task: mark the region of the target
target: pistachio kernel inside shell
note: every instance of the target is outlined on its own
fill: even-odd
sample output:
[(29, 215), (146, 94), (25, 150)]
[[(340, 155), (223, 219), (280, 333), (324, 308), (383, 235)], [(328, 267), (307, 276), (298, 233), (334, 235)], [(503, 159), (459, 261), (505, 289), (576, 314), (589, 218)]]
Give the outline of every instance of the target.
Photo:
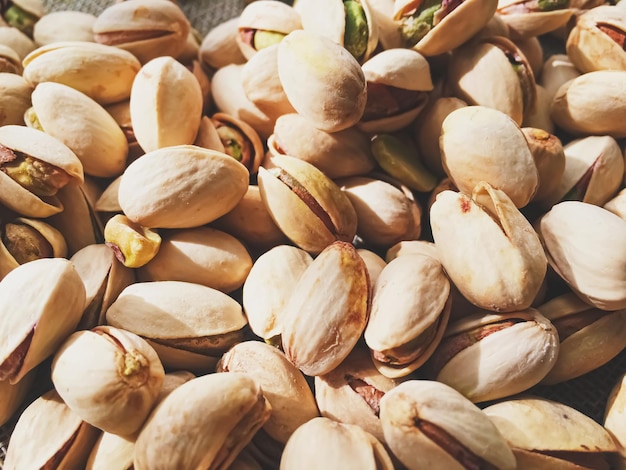
[(181, 338), (171, 338), (167, 339), (159, 338), (147, 338), (151, 341), (164, 346), (204, 355), (212, 355), (219, 356), (226, 352), (229, 348), (243, 340), (243, 330), (233, 331), (209, 336)]
[(24, 359), (26, 356), (30, 347), (35, 330), (35, 325), (24, 339), (0, 365), (0, 381), (10, 379), (18, 374), (23, 365)]
[(248, 167), (252, 159), (253, 146), (249, 139), (240, 130), (220, 122), (214, 121), (215, 126), (226, 153), (247, 167)]
[(162, 37), (172, 33), (168, 31), (162, 30), (128, 30), (124, 31), (113, 31), (102, 33), (98, 33), (94, 35), (94, 38), (97, 43), (113, 46), (135, 42), (143, 41)]
[(523, 107), (524, 113), (527, 113), (531, 107), (533, 99), (533, 86), (531, 77), (532, 75), (530, 67), (525, 58), (516, 50), (512, 50), (508, 48), (503, 44), (496, 41), (492, 43), (492, 44), (499, 48), (507, 58), (518, 78), (522, 92)]
[(345, 14), (345, 23), (344, 46), (351, 54), (358, 61), (362, 60), (367, 50), (369, 34), (367, 19), (363, 8), (359, 1), (348, 0), (343, 2)]
[(4, 12), (3, 17), (8, 25), (16, 28), (28, 36), (32, 38), (35, 23), (37, 22), (39, 18), (9, 1), (10, 5)]
[(616, 44), (626, 51), (626, 31), (614, 25), (603, 23), (597, 23), (596, 26), (599, 29), (605, 34), (609, 36)]
[(360, 379), (351, 375), (347, 374), (344, 378), (352, 390), (362, 398), (372, 410), (377, 417), (380, 415), (380, 401), (385, 394), (386, 393)]
[(59, 189), (67, 185), (71, 180), (71, 176), (63, 170), (55, 166), (18, 151), (13, 150), (0, 144), (0, 170), (6, 174), (23, 187), (39, 197), (54, 196)]
[(24, 118), (27, 125), (32, 128), (45, 132), (41, 123), (33, 107), (30, 107), (25, 113)]
[(497, 11), (502, 14), (524, 14), (536, 12), (546, 12), (569, 8), (569, 0), (530, 0), (511, 4)]
[(362, 121), (370, 121), (400, 114), (415, 108), (428, 99), (428, 94), (422, 91), (410, 90), (395, 87), (380, 83), (371, 82), (367, 82), (367, 100), (364, 112), (362, 117)]
[(7, 249), (19, 264), (23, 264), (37, 259), (53, 257), (53, 248), (46, 238), (38, 231), (29, 225), (18, 223), (7, 223), (4, 228), (2, 235), (2, 241)]
[(607, 314), (608, 313), (598, 309), (591, 309), (588, 310), (556, 319), (551, 322), (557, 330), (561, 342), (573, 334), (592, 324)]
[(257, 51), (271, 46), (280, 43), (286, 34), (277, 31), (261, 30), (250, 28), (243, 28), (239, 30), (239, 35), (242, 42)]
[(117, 349), (115, 353), (115, 358), (117, 366), (117, 370), (122, 380), (132, 387), (140, 387), (144, 385), (150, 377), (150, 369), (148, 361), (145, 356), (136, 350), (132, 350), (128, 351), (121, 341), (113, 335), (100, 328), (97, 327), (91, 330), (91, 331), (102, 336), (113, 344)]

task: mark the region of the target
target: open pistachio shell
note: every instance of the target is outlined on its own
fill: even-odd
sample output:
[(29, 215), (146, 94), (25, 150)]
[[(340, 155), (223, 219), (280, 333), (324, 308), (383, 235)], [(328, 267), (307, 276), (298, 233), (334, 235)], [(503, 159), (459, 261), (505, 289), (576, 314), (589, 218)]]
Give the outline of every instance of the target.
[(264, 157), (264, 147), (258, 134), (253, 127), (248, 124), (244, 121), (224, 113), (214, 113), (211, 119), (222, 142), (226, 153), (242, 163), (248, 170), (251, 175), (256, 175), (259, 167)]
[[(38, 84), (32, 94), (32, 109), (25, 114), (26, 125), (37, 128), (56, 138), (72, 150), (81, 162), (85, 173), (99, 177), (111, 177), (120, 175), (124, 169), (128, 152), (128, 143), (119, 125), (103, 107), (86, 95), (66, 85), (52, 82)], [(66, 110), (60, 113), (59, 109)]]
[(345, 242), (337, 241), (328, 246), (306, 269), (295, 286), (285, 307), (282, 329), (282, 345), (288, 359), (308, 376), (320, 375), (330, 372), (345, 359), (356, 344), (365, 328), (368, 316), (370, 291), (367, 268), (353, 246)]
[[(165, 398), (155, 410), (141, 431), (135, 445), (134, 468), (138, 470), (144, 470), (162, 467), (169, 468), (205, 468), (225, 470), (271, 415), (271, 407), (263, 395), (261, 388), (249, 375), (235, 372), (224, 372), (197, 377), (178, 387)], [(173, 434), (172, 429), (178, 430)]]
[(245, 63), (246, 59), (243, 55), (236, 41), (236, 37), (238, 34), (238, 26), (239, 18), (235, 17), (219, 24), (210, 30), (204, 37), (200, 46), (199, 54), (199, 58), (203, 65), (216, 70), (229, 65), (234, 64), (240, 65)]
[(100, 13), (93, 27), (94, 37), (96, 42), (113, 46), (129, 51), (143, 63), (147, 62), (159, 56), (170, 56), (175, 57), (184, 50), (191, 25), (177, 3), (164, 0), (131, 0), (111, 5)]
[(477, 185), (471, 198), (463, 194), (447, 190), (439, 194), (430, 211), (432, 233), (440, 259), (449, 277), (468, 300), (481, 308), (496, 311), (518, 311), (529, 307), (540, 289), (547, 269), (546, 256), (537, 235), (528, 221), (516, 208), (504, 192), (493, 188), (484, 182)]
[(34, 86), (41, 82), (50, 81), (65, 84), (82, 92), (101, 104), (109, 104), (126, 99), (130, 96), (133, 81), (141, 66), (140, 62), (130, 53), (116, 47), (82, 41), (63, 41), (43, 46), (33, 51), (25, 57), (23, 61), (24, 70), (23, 77)]
[[(1, 336), (6, 339), (0, 346), (0, 375), (3, 379), (15, 383), (21, 380), (25, 374), (54, 353), (71, 332), (76, 328), (85, 305), (85, 286), (71, 262), (63, 258), (46, 258), (29, 262), (14, 269), (0, 283), (0, 328)], [(25, 303), (23, 299), (32, 299), (39, 301)]]
[(513, 453), (500, 433), (483, 412), (475, 405), (454, 389), (440, 382), (421, 380), (408, 380), (385, 394), (381, 400), (380, 417), (387, 445), (404, 466), (411, 470), (423, 468), (439, 468), (462, 469), (470, 466), (509, 469), (516, 468)]
[(55, 390), (51, 390), (32, 402), (20, 417), (12, 433), (3, 468), (13, 470), (29, 468), (83, 468), (88, 457), (90, 451), (99, 435), (99, 431), (85, 422), (66, 405)]
[(529, 38), (539, 36), (556, 30), (566, 25), (566, 24), (575, 11), (573, 8), (568, 8), (569, 1), (559, 2), (563, 5), (561, 6), (556, 2), (547, 2), (549, 7), (546, 11), (538, 10), (542, 7), (525, 0), (499, 0), (498, 5), (497, 12), (508, 27), (511, 39)]
[(61, 41), (94, 41), (93, 30), (93, 26), (97, 18), (92, 14), (81, 11), (65, 10), (61, 11), (48, 12), (35, 23), (33, 31), (33, 40), (40, 46)]
[(626, 222), (614, 214), (598, 206), (578, 201), (566, 201), (555, 205), (539, 222), (539, 233), (551, 266), (585, 302), (603, 310), (618, 310), (626, 308), (626, 246), (623, 242), (626, 237)]
[(11, 73), (21, 75), (22, 71), (22, 67), (21, 60), (17, 53), (12, 49), (6, 45), (0, 44), (0, 73)]
[(249, 174), (246, 168), (230, 156), (220, 152), (204, 149), (191, 145), (171, 146), (152, 151), (130, 164), (123, 173), (118, 193), (119, 202), (126, 215), (135, 222), (150, 228), (188, 228), (206, 224), (229, 212), (241, 199), (247, 190)]

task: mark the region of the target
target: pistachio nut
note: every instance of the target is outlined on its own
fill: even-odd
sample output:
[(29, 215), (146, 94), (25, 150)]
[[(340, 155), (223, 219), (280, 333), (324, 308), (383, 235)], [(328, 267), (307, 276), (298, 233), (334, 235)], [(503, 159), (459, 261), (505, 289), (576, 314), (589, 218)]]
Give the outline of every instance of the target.
[(617, 215), (626, 221), (626, 188), (623, 189), (603, 206), (603, 208)]
[(471, 198), (463, 194), (447, 190), (439, 194), (430, 211), (432, 233), (439, 257), (448, 275), (464, 297), (480, 308), (499, 312), (518, 311), (529, 307), (539, 291), (547, 269), (547, 260), (539, 238), (526, 218), (519, 212), (506, 194), (482, 182), (477, 185)]
[(609, 136), (591, 136), (570, 141), (564, 148), (565, 164), (563, 173), (556, 188), (546, 196), (545, 205), (550, 207), (558, 202), (565, 200), (577, 200), (601, 206), (617, 193), (622, 183), (625, 165), (624, 157), (619, 145), (615, 139)]
[(194, 141), (194, 145), (208, 149), (224, 152), (225, 150), (224, 144), (221, 139), (217, 131), (215, 124), (209, 116), (203, 115), (200, 121), (200, 124)]
[(21, 75), (22, 71), (22, 67), (21, 60), (17, 53), (9, 47), (2, 44), (0, 44), (0, 73), (10, 73), (14, 74)]
[(567, 293), (552, 299), (538, 307), (539, 311), (552, 322), (558, 332), (560, 343), (559, 353), (556, 363), (541, 383), (550, 385), (562, 382), (585, 374), (607, 363), (621, 352), (626, 346), (626, 309), (610, 312), (591, 307), (572, 293)]
[(3, 111), (3, 116), (0, 116), (0, 126), (9, 125), (22, 125), (24, 122), (24, 114), (31, 105), (31, 95), (33, 89), (24, 78), (13, 73), (0, 72), (0, 107)]
[(251, 175), (255, 175), (264, 157), (264, 151), (263, 144), (257, 132), (246, 122), (224, 113), (215, 113), (211, 118), (224, 148), (224, 152), (243, 164), (247, 168)]
[(109, 104), (129, 98), (133, 81), (141, 66), (140, 62), (132, 54), (117, 47), (83, 41), (63, 41), (39, 47), (27, 55), (23, 60), (24, 71), (23, 76), (31, 85), (35, 86), (42, 82), (50, 81), (64, 84), (84, 93), (102, 105)]
[[(220, 291), (194, 283), (178, 281), (155, 281), (131, 284), (122, 291), (106, 312), (106, 320), (109, 325), (129, 331), (145, 339), (154, 347), (166, 368), (172, 370), (182, 369), (209, 372), (217, 361), (218, 357), (235, 344), (243, 340), (243, 329), (247, 323), (241, 307), (235, 300)], [(146, 322), (146, 316), (150, 317), (152, 321)]]
[(422, 366), (433, 352), (444, 334), (450, 313), (450, 284), (438, 259), (425, 255), (414, 253), (398, 257), (385, 266), (374, 287), (370, 316), (364, 334), (366, 344), (370, 348), (374, 365), (383, 375), (393, 378), (405, 376)]
[(401, 241), (395, 244), (387, 250), (385, 257), (386, 262), (389, 263), (396, 258), (403, 255), (416, 253), (430, 256), (436, 259), (438, 259), (437, 249), (434, 243), (424, 240), (408, 240), (404, 241)]
[(626, 86), (626, 71), (614, 70), (603, 70), (586, 73), (566, 83), (559, 88), (554, 97), (551, 109), (551, 116), (557, 126), (572, 134), (601, 135), (608, 135), (618, 139), (626, 136), (626, 97), (623, 92)]
[(84, 421), (66, 405), (55, 390), (50, 390), (32, 402), (20, 416), (12, 433), (3, 466), (4, 469), (13, 470), (28, 468), (83, 468), (91, 449), (99, 435), (99, 431)]
[(244, 57), (249, 60), (258, 52), (266, 48), (279, 43), (290, 32), (302, 28), (301, 19), (297, 11), (288, 4), (272, 0), (261, 0), (249, 4), (244, 7), (238, 19), (238, 33), (235, 37), (238, 45)]
[(313, 394), (306, 380), (302, 374), (285, 356), (281, 351), (274, 347), (259, 341), (245, 341), (234, 346), (222, 356), (216, 367), (217, 372), (240, 372), (250, 375), (262, 389), (265, 397), (272, 409), (271, 415), (263, 426), (263, 430), (273, 439), (284, 445), (298, 427), (319, 415), (317, 405)]
[(394, 0), (368, 0), (368, 6), (370, 13), (378, 27), (379, 46), (384, 50), (403, 47), (403, 42), (401, 32), (397, 25), (393, 17), (394, 9)]
[(555, 133), (555, 127), (550, 115), (551, 96), (548, 95), (548, 91), (540, 85), (536, 85), (536, 93), (537, 97), (535, 109), (527, 115), (523, 121), (523, 126), (537, 128), (549, 133)]
[(0, 426), (4, 426), (11, 420), (14, 415), (26, 401), (28, 397), (32, 393), (37, 373), (37, 368), (30, 372), (21, 380), (17, 384), (12, 384), (7, 380), (0, 381)]
[(16, 28), (28, 36), (32, 38), (34, 25), (45, 15), (44, 3), (40, 0), (16, 0), (7, 2), (2, 5), (2, 18), (7, 24)]
[(89, 329), (105, 323), (105, 314), (107, 310), (124, 288), (135, 282), (135, 271), (125, 266), (116, 258), (113, 250), (108, 246), (101, 243), (86, 246), (78, 251), (70, 258), (83, 282), (86, 290), (86, 306), (79, 324), (78, 329)]
[(285, 305), (297, 283), (302, 275), (313, 260), (310, 254), (299, 248), (288, 245), (280, 245), (270, 249), (262, 254), (255, 260), (243, 285), (242, 301), (244, 310), (251, 328), (256, 335), (271, 343), (279, 342), (285, 317)]
[(0, 24), (0, 43), (14, 50), (22, 60), (31, 52), (37, 48), (37, 44), (29, 37), (17, 28)]
[[(157, 468), (162, 466), (168, 468), (193, 468), (226, 469), (261, 427), (268, 419), (271, 413), (271, 407), (265, 398), (260, 387), (249, 375), (235, 372), (225, 372), (206, 375), (192, 379), (174, 390), (157, 407), (141, 431), (135, 445), (134, 468), (138, 470)], [(173, 434), (172, 429), (178, 430)]]
[(379, 372), (374, 365), (368, 351), (364, 348), (357, 346), (339, 366), (329, 373), (315, 377), (315, 397), (322, 416), (342, 423), (358, 425), (384, 444), (385, 440), (379, 417), (380, 409), (380, 400), (385, 394), (401, 383), (403, 379), (395, 379), (389, 378)]
[(487, 407), (483, 411), (495, 425), (513, 449), (519, 468), (616, 468), (611, 465), (618, 456), (620, 447), (606, 429), (586, 415), (567, 405), (538, 397), (527, 396), (500, 402)]
[(2, 154), (0, 161), (0, 201), (8, 208), (28, 217), (47, 217), (63, 210), (63, 206), (55, 196), (58, 190), (71, 182), (81, 183), (84, 178), (82, 165), (74, 153), (59, 140), (40, 131), (17, 125), (0, 126), (0, 150)]
[(228, 293), (240, 288), (243, 284), (253, 264), (251, 257), (243, 244), (236, 238), (222, 231), (208, 227), (198, 227), (189, 229), (183, 229), (166, 233), (155, 256), (139, 270), (138, 275), (140, 281), (158, 281), (171, 280), (191, 282), (209, 287)]
[(625, 391), (625, 380), (626, 374), (622, 374), (616, 381), (610, 391), (605, 410), (603, 424), (606, 429), (611, 432), (617, 441), (624, 447), (626, 444), (626, 431), (624, 415), (626, 408), (624, 405)]
[(166, 0), (130, 0), (111, 5), (99, 14), (93, 28), (94, 38), (97, 43), (113, 46), (129, 51), (144, 64), (153, 59), (160, 56), (170, 56), (175, 57), (184, 50), (190, 29), (190, 25), (184, 13), (176, 3)]
[(96, 16), (90, 13), (81, 11), (65, 10), (60, 11), (50, 11), (40, 18), (34, 26), (33, 31), (33, 38), (36, 44), (41, 46), (56, 42), (65, 41), (94, 41), (93, 26), (96, 21)]
[(127, 267), (136, 268), (143, 266), (149, 262), (155, 257), (159, 250), (161, 242), (161, 238), (157, 231), (142, 226), (133, 222), (122, 214), (117, 214), (107, 221), (104, 230), (104, 236), (105, 244), (111, 248), (119, 261)]
[(482, 106), (469, 106), (455, 110), (447, 116), (442, 125), (440, 143), (443, 166), (447, 174), (460, 191), (470, 195), (479, 181), (485, 181), (498, 190), (504, 192), (517, 208), (525, 207), (534, 194), (538, 185), (538, 173), (533, 157), (523, 133), (517, 124), (506, 114), (498, 110)]
[(536, 102), (536, 87), (534, 75), (531, 66), (519, 47), (507, 38), (495, 36), (468, 43), (453, 52), (447, 76), (448, 85), (456, 96), (471, 105), (477, 105), (484, 106), (498, 110), (510, 116), (520, 127), (524, 118), (534, 109)]
[(308, 32), (326, 37), (337, 44), (342, 46), (361, 64), (372, 56), (378, 44), (378, 26), (369, 6), (370, 2), (366, 0), (345, 1), (339, 0), (325, 0), (321, 2), (317, 0), (299, 0), (294, 4), (294, 8), (300, 15), (303, 29)]
[[(203, 105), (202, 94), (198, 81), (190, 71), (172, 57), (162, 56), (151, 60), (143, 65), (133, 82), (130, 98), (130, 113), (135, 139), (146, 153), (160, 148), (181, 145), (188, 145), (194, 142), (200, 123)], [(186, 117), (182, 121), (181, 116)]]
[(624, 45), (626, 38), (626, 10), (612, 5), (603, 5), (591, 9), (578, 16), (576, 23), (568, 35), (566, 45), (567, 55), (577, 68), (583, 73), (600, 70), (626, 70), (626, 52)]
[[(278, 74), (284, 90), (293, 107), (316, 127), (329, 132), (336, 132), (352, 126), (360, 120), (364, 112), (367, 95), (366, 81), (360, 65), (346, 49), (326, 37), (302, 30), (297, 30), (290, 33), (278, 45)], [(307, 86), (303, 87), (304, 82)]]
[[(354, 127), (341, 131), (330, 133), (316, 128), (303, 116), (294, 113), (280, 116), (276, 121), (273, 133), (268, 140), (269, 155), (289, 155), (311, 163), (331, 179), (365, 174), (374, 169), (376, 163), (372, 155), (368, 136)], [(337, 158), (340, 154), (342, 158)]]
[(67, 246), (61, 233), (49, 224), (40, 220), (24, 218), (15, 218), (4, 223), (0, 232), (0, 280), (9, 272), (18, 266), (37, 259), (54, 257), (63, 258), (67, 256)]
[(358, 248), (357, 252), (364, 262), (366, 266), (368, 272), (368, 276), (370, 281), (370, 288), (372, 290), (379, 276), (386, 264), (385, 260), (380, 256), (374, 252), (370, 250), (363, 248)]
[(591, 204), (578, 201), (566, 201), (557, 204), (539, 220), (538, 232), (546, 251), (548, 261), (553, 269), (570, 287), (576, 294), (589, 304), (603, 310), (620, 310), (626, 308), (626, 276), (624, 267), (626, 263), (626, 246), (623, 242), (626, 236), (626, 221), (605, 209)]
[(132, 435), (142, 426), (153, 406), (163, 383), (164, 369), (154, 349), (144, 340), (134, 333), (109, 326), (98, 326), (90, 330), (76, 331), (66, 340), (57, 351), (52, 362), (51, 377), (55, 388), (68, 407), (85, 421), (104, 431), (125, 436)]
[(513, 41), (515, 44), (526, 58), (533, 72), (533, 77), (538, 77), (541, 73), (544, 60), (544, 53), (542, 44), (536, 36), (522, 39), (517, 39)]
[(566, 165), (566, 158), (563, 147), (559, 138), (552, 134), (544, 130), (530, 127), (525, 127), (521, 129), (529, 146), (538, 174), (538, 187), (533, 197), (533, 201), (543, 201), (556, 191), (562, 180)]
[(352, 244), (340, 241), (336, 241), (323, 250), (307, 268), (301, 276), (293, 290), (285, 306), (282, 327), (282, 345), (286, 355), (290, 361), (306, 374), (311, 376), (322, 375), (331, 371), (345, 359), (356, 344), (365, 328), (369, 311), (370, 289), (367, 268)]
[(507, 25), (512, 39), (527, 38), (539, 36), (556, 30), (566, 25), (575, 10), (569, 7), (569, 0), (540, 0), (536, 1), (526, 0), (499, 0), (498, 3), (497, 13)]
[(244, 166), (228, 155), (191, 145), (183, 145), (158, 149), (148, 153), (130, 164), (123, 173), (118, 192), (119, 203), (126, 216), (134, 222), (150, 228), (189, 228), (206, 224), (229, 212), (241, 199), (247, 190), (249, 174)]
[(541, 381), (556, 363), (559, 352), (559, 339), (556, 327), (537, 310), (530, 308), (525, 310), (503, 314), (493, 314), (489, 312), (481, 312), (469, 315), (449, 324), (441, 342), (431, 358), (429, 366), (437, 380), (451, 386), (475, 403), (502, 398), (525, 391)]
[(337, 185), (313, 165), (297, 158), (284, 155), (275, 155), (271, 157), (272, 168), (259, 168), (258, 180), (261, 197), (271, 216), (281, 231), (299, 247), (313, 253), (318, 253), (335, 240), (351, 241), (356, 233), (357, 223), (356, 213), (347, 195), (343, 193)]
[[(32, 107), (25, 112), (24, 120), (28, 126), (41, 130), (58, 139), (74, 152), (81, 162), (85, 173), (96, 177), (111, 177), (120, 175), (125, 168), (128, 151), (128, 143), (120, 127), (110, 114), (94, 100), (83, 93), (61, 83), (48, 82), (37, 84), (31, 96)], [(67, 107), (72, 112), (58, 112)]]
[(273, 247), (287, 242), (287, 238), (274, 222), (262, 200), (259, 187), (255, 185), (249, 185), (248, 189), (241, 200), (231, 211), (214, 221), (211, 225), (232, 235), (253, 250)]
[[(13, 269), (0, 283), (0, 336), (5, 339), (0, 346), (0, 379), (16, 383), (22, 379), (24, 375), (54, 353), (60, 345), (77, 326), (85, 305), (85, 286), (71, 262), (63, 258), (45, 258), (32, 261)], [(25, 303), (23, 299), (32, 299), (38, 301)]]
[(463, 100), (453, 97), (440, 97), (430, 101), (426, 107), (419, 115), (413, 126), (415, 140), (419, 154), (425, 166), (438, 177), (446, 176), (443, 167), (441, 153), (439, 142), (443, 121), (452, 111), (468, 105)]
[(380, 418), (386, 442), (393, 453), (409, 470), (424, 468), (488, 468), (511, 469), (516, 468), (515, 457), (498, 429), (478, 407), (454, 389), (440, 382), (424, 380), (409, 380), (397, 386), (385, 394), (380, 402)]
[(239, 34), (238, 26), (239, 16), (215, 25), (205, 36), (201, 43), (198, 56), (202, 64), (208, 68), (217, 70), (228, 65), (240, 65), (245, 63), (247, 58), (243, 56), (235, 37)]
[(547, 58), (543, 65), (539, 81), (539, 84), (545, 88), (550, 102), (558, 90), (563, 84), (581, 75), (567, 55), (563, 54), (554, 54)]
[(468, 0), (457, 2), (442, 2), (435, 0), (421, 2), (414, 0), (396, 0), (394, 6), (394, 19), (400, 23), (401, 33), (405, 46), (416, 50), (427, 57), (440, 55), (455, 49), (467, 41), (484, 27), (494, 15), (498, 4), (498, 0)]

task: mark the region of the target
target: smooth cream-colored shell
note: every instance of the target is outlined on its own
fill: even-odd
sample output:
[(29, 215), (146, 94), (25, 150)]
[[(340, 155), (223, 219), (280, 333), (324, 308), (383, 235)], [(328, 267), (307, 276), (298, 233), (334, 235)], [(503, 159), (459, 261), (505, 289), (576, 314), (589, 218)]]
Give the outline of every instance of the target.
[(617, 215), (626, 221), (626, 188), (623, 189), (603, 206), (607, 210)]
[(87, 12), (68, 10), (63, 11), (53, 11), (49, 12), (43, 16), (35, 23), (33, 31), (33, 40), (40, 46), (61, 41), (94, 41), (93, 30), (93, 26), (96, 21), (97, 17)]
[(99, 437), (90, 453), (86, 466), (86, 470), (127, 470), (132, 468), (134, 448), (134, 437), (125, 437), (110, 433), (102, 433)]
[(221, 152), (213, 151), (190, 145), (183, 145), (155, 150), (143, 156), (129, 165), (123, 174), (118, 193), (119, 203), (125, 214), (133, 221), (150, 228), (188, 228), (207, 224), (233, 209), (245, 194), (248, 186), (249, 173), (245, 167), (233, 158)]
[(121, 175), (125, 167), (129, 147), (126, 138), (120, 127), (107, 111), (93, 99), (75, 89), (59, 83), (47, 82), (36, 85), (31, 98), (36, 116), (44, 132), (58, 139), (74, 152), (81, 162), (85, 173), (99, 177), (109, 177)]
[(516, 39), (536, 37), (553, 31), (565, 26), (568, 21), (577, 10), (569, 8), (543, 12), (533, 12), (517, 14), (506, 14), (501, 11), (504, 3), (513, 3), (500, 1), (498, 8), (498, 12), (503, 21), (507, 24), (511, 38)]
[(548, 96), (551, 101), (557, 91), (564, 83), (581, 75), (569, 58), (566, 54), (555, 54), (545, 59), (539, 79), (539, 84), (545, 88)]
[(0, 26), (0, 44), (3, 44), (11, 48), (17, 53), (21, 60), (22, 60), (31, 52), (37, 48), (37, 44), (24, 33), (17, 28), (9, 26)]
[(548, 213), (541, 218), (538, 231), (552, 267), (584, 301), (603, 310), (618, 310), (626, 308), (626, 233), (626, 222), (614, 214), (598, 206), (578, 201), (566, 201), (555, 205)]
[(626, 374), (624, 374), (617, 379), (615, 384), (612, 388), (608, 397), (604, 417), (604, 427), (611, 432), (614, 437), (619, 441), (622, 446), (626, 446), (626, 418), (625, 414), (626, 408)]
[(200, 46), (199, 55), (199, 59), (203, 64), (216, 70), (232, 64), (244, 64), (246, 60), (241, 51), (236, 40), (238, 33), (238, 27), (239, 17), (235, 17), (217, 25), (205, 35)]
[(419, 53), (409, 49), (396, 48), (394, 49), (388, 49), (374, 56), (362, 65), (363, 72), (367, 81), (391, 86), (408, 90), (421, 91), (431, 91), (433, 87), (428, 61)]
[(0, 74), (0, 108), (2, 111), (0, 118), (0, 125), (23, 125), (24, 121), (24, 114), (31, 105), (30, 99), (33, 88), (22, 76), (12, 73), (4, 72)]

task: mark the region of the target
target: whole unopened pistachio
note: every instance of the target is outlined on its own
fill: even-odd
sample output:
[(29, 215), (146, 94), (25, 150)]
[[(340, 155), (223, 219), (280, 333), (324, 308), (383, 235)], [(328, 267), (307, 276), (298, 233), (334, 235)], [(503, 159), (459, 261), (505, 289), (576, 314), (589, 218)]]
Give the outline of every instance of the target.
[(239, 17), (234, 17), (215, 26), (205, 36), (201, 43), (199, 53), (199, 58), (203, 65), (216, 70), (231, 64), (244, 64), (246, 61), (236, 40), (237, 35), (239, 34), (238, 29)]
[(117, 214), (107, 221), (104, 231), (104, 236), (105, 242), (114, 252), (119, 261), (128, 267), (135, 268), (141, 267), (154, 258), (158, 252), (161, 242), (161, 237), (157, 232), (148, 228), (135, 223), (122, 214)]
[(540, 201), (548, 197), (554, 192), (561, 182), (566, 165), (566, 159), (561, 141), (554, 135), (549, 133), (544, 130), (525, 126), (522, 130), (529, 146), (538, 174), (539, 183), (536, 191), (533, 197), (533, 201)]
[(87, 12), (70, 10), (65, 10), (61, 11), (52, 11), (48, 12), (35, 23), (33, 31), (33, 40), (40, 46), (61, 41), (94, 41), (93, 26), (96, 21), (96, 16)]
[(478, 407), (454, 389), (440, 382), (421, 380), (409, 380), (397, 386), (385, 394), (380, 402), (380, 417), (386, 442), (393, 453), (408, 469), (435, 468), (488, 468), (511, 469), (516, 468), (515, 458), (510, 448), (498, 430)]

